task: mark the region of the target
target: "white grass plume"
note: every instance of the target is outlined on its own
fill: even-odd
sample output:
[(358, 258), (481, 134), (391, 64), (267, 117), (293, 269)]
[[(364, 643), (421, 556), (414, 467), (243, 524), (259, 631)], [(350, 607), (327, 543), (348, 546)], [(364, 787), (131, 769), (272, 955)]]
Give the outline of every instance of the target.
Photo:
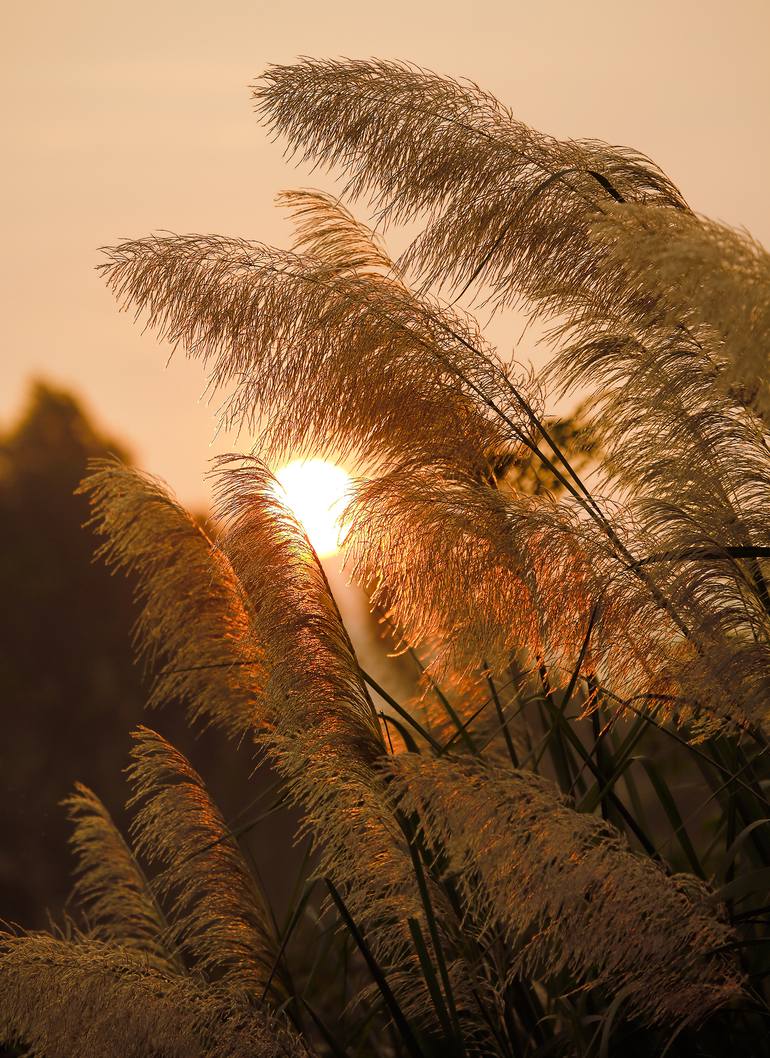
[[(719, 371), (706, 343), (708, 329), (674, 324), (658, 311), (659, 322), (606, 313), (603, 303), (587, 301), (561, 327), (563, 346), (548, 371), (565, 389), (590, 386), (604, 450), (604, 475), (622, 496), (630, 551), (644, 563), (645, 575), (678, 618), (671, 657), (680, 685), (713, 716), (740, 724), (765, 722), (770, 714), (770, 597), (767, 586), (768, 566), (760, 556), (770, 545), (770, 456), (757, 418), (719, 384)], [(638, 584), (637, 598), (649, 597), (648, 584)]]
[(86, 938), (65, 941), (40, 932), (24, 935), (0, 934), (0, 1040), (21, 1042), (38, 1058), (145, 1058), (151, 1053), (176, 1058), (305, 1058), (308, 1046), (299, 1042), (281, 1019), (273, 1019), (223, 987), (208, 987), (193, 978), (163, 975), (131, 950)]
[(295, 236), (292, 248), (296, 253), (318, 258), (337, 268), (340, 272), (360, 277), (368, 275), (399, 286), (403, 286), (397, 267), (389, 256), (382, 242), (371, 229), (355, 218), (339, 199), (318, 190), (289, 190), (278, 194), (277, 203), (289, 210), (295, 229)]
[[(489, 453), (520, 444), (527, 432), (527, 419), (513, 395), (508, 371), (483, 339), (473, 318), (426, 298), (419, 299), (405, 287), (370, 266), (381, 258), (376, 248), (361, 255), (368, 236), (339, 209), (316, 199), (311, 208), (327, 217), (311, 247), (325, 257), (279, 251), (257, 243), (211, 236), (166, 236), (126, 242), (108, 251), (103, 270), (119, 302), (142, 316), (160, 336), (210, 365), (210, 387), (233, 387), (222, 409), (223, 423), (261, 432), (260, 451), (266, 458), (279, 459), (290, 453), (331, 454), (377, 467), (411, 452), (453, 451), (456, 457), (484, 469)], [(303, 246), (312, 240), (300, 233)]]
[(74, 825), (70, 843), (77, 858), (76, 879), (73, 895), (87, 915), (89, 934), (95, 939), (114, 943), (143, 957), (151, 967), (167, 974), (185, 972), (184, 962), (168, 945), (168, 923), (141, 866), (102, 803), (87, 787), (77, 783), (75, 791), (64, 803), (70, 820)]
[(280, 499), (280, 486), (257, 459), (224, 458), (219, 464), (218, 513), (225, 526), (224, 547), (252, 603), (255, 633), (264, 642), (268, 679), (265, 690), (265, 709), (270, 721), (261, 735), (276, 766), (288, 780), (293, 799), (304, 809), (304, 829), (311, 832), (321, 848), (320, 873), (327, 873), (343, 886), (365, 921), (375, 921), (380, 911), (390, 918), (389, 896), (413, 888), (406, 880), (411, 869), (401, 832), (385, 804), (380, 778), (373, 766), (386, 752), (375, 711), (322, 569), (300, 524)]
[(259, 723), (259, 705), (265, 673), (260, 645), (252, 635), (242, 590), (228, 561), (159, 480), (114, 460), (94, 461), (79, 491), (88, 497), (92, 512), (91, 525), (105, 540), (99, 552), (111, 566), (135, 575), (142, 609), (135, 634), (139, 650), (153, 676), (150, 706), (179, 700), (186, 705), (193, 720), (219, 725), (234, 737), (240, 737)]
[(718, 383), (722, 389), (752, 407), (770, 422), (770, 254), (750, 235), (700, 216), (658, 209), (650, 204), (611, 208), (593, 227), (593, 240), (598, 252), (606, 253), (609, 273), (620, 277), (625, 289), (613, 292), (617, 305), (618, 295), (630, 306), (645, 304), (656, 309), (660, 317), (673, 326), (688, 326), (710, 353), (718, 369)]
[[(134, 793), (129, 805), (138, 807), (131, 827), (137, 853), (150, 865), (162, 867), (153, 884), (168, 906), (172, 940), (193, 957), (197, 970), (214, 980), (224, 982), (231, 988), (260, 999), (277, 959), (278, 945), (275, 928), (267, 902), (222, 816), (208, 794), (203, 781), (184, 756), (159, 735), (144, 727), (136, 732), (129, 777)], [(273, 977), (273, 990), (280, 993), (281, 969)]]
[(631, 150), (592, 141), (560, 141), (537, 132), (515, 118), (510, 110), (472, 82), (459, 82), (404, 63), (375, 60), (306, 60), (294, 64), (271, 66), (256, 85), (254, 94), (259, 117), (303, 161), (340, 169), (346, 178), (345, 195), (369, 196), (384, 222), (406, 222), (426, 213), (429, 223), (406, 256), (406, 264), (416, 266), (427, 284), (446, 282), (458, 288), (480, 275), (502, 301), (522, 296), (552, 312), (549, 287), (552, 281), (588, 289), (595, 279), (588, 227), (612, 202), (656, 201), (669, 208), (685, 208), (680, 193), (650, 160)]
[(601, 531), (566, 500), (555, 502), (548, 496), (522, 496), (459, 473), (454, 468), (405, 465), (390, 474), (359, 484), (346, 515), (351, 522), (347, 547), (354, 575), (373, 586), (374, 601), (387, 610), (406, 642), (416, 647), (428, 642), (434, 652), (433, 673), (469, 673), (485, 660), (495, 672), (505, 672), (516, 650), (533, 660), (541, 656), (554, 669), (571, 674), (582, 653), (581, 675), (596, 674), (627, 693), (671, 692), (667, 645), (681, 641), (676, 628), (610, 546)]
[(264, 695), (283, 732), (334, 739), (352, 757), (358, 752), (365, 761), (383, 752), (379, 727), (350, 643), (322, 568), (300, 524), (281, 498), (281, 487), (260, 459), (225, 455), (216, 462), (216, 511), (224, 527), (223, 546), (250, 602), (253, 627), (258, 640), (263, 643), (268, 677)]
[(502, 926), (514, 953), (514, 968), (540, 979), (566, 971), (585, 984), (599, 985), (622, 997), (633, 1015), (654, 1023), (700, 1019), (740, 993), (740, 977), (725, 947), (732, 938), (707, 888), (691, 876), (668, 877), (654, 861), (630, 852), (623, 838), (610, 826), (596, 817), (575, 812), (546, 780), (530, 772), (488, 764), (477, 758), (432, 758), (405, 753), (391, 762), (402, 810), (418, 814), (428, 845), (446, 857), (446, 870), (461, 888), (471, 910), (485, 922)]

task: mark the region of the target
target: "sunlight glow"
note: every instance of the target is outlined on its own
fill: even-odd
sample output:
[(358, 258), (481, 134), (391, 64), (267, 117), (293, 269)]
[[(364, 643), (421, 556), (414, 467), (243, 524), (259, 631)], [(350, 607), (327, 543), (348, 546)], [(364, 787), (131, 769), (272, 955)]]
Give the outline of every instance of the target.
[(340, 467), (320, 459), (293, 461), (276, 472), (275, 476), (285, 491), (283, 499), (303, 525), (312, 544), (320, 558), (330, 557), (338, 552), (343, 528), (339, 522), (352, 481), (347, 472)]

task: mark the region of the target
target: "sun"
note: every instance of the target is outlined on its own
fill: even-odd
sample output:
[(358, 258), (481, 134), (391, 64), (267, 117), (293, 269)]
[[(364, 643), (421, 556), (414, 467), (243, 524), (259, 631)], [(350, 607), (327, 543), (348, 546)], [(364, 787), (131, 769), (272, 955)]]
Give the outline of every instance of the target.
[(351, 479), (345, 470), (338, 466), (321, 459), (293, 460), (274, 474), (284, 492), (282, 498), (302, 524), (319, 558), (334, 556), (339, 551), (342, 529), (339, 520), (351, 487)]

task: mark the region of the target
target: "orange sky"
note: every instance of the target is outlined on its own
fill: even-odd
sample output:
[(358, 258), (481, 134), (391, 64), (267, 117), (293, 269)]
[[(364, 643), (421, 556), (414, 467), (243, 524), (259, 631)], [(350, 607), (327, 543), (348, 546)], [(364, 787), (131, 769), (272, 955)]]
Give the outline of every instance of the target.
[[(7, 422), (18, 406), (31, 374), (77, 388), (101, 421), (130, 442), (144, 466), (166, 478), (187, 503), (202, 503), (209, 493), (203, 478), (211, 454), (235, 445), (219, 439), (213, 449), (214, 409), (197, 401), (204, 387), (200, 367), (177, 359), (166, 368), (167, 350), (118, 312), (94, 271), (100, 245), (162, 229), (242, 235), (270, 242), (285, 242), (288, 228), (271, 203), (277, 189), (295, 186), (334, 186), (326, 179), (290, 169), (253, 119), (247, 86), (270, 61), (287, 62), (300, 55), (401, 58), (477, 81), (512, 106), (521, 119), (555, 136), (589, 136), (636, 147), (653, 157), (678, 184), (694, 209), (745, 227), (770, 246), (768, 102), (770, 98), (770, 0), (636, 0), (551, 0), (547, 3), (400, 1), (376, 4), (309, 0), (274, 2), (171, 0), (73, 0), (11, 1), (4, 5), (2, 56), (3, 163), (2, 348), (0, 363), (0, 420)], [(519, 337), (496, 321), (495, 333), (510, 345)]]

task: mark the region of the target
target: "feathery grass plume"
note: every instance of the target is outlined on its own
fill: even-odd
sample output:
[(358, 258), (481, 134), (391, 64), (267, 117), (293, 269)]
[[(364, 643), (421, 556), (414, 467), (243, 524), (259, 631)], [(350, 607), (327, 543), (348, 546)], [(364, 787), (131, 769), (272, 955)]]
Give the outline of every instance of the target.
[(355, 218), (338, 198), (317, 190), (288, 190), (277, 195), (277, 202), (289, 210), (295, 227), (295, 237), (292, 249), (298, 253), (316, 257), (338, 267), (340, 271), (360, 276), (368, 274), (404, 286), (399, 271), (381, 241), (372, 230)]
[[(645, 561), (638, 564), (677, 617), (674, 652), (684, 649), (691, 662), (679, 665), (679, 682), (712, 713), (742, 723), (767, 719), (770, 690), (770, 599), (761, 560), (751, 556), (754, 549), (770, 546), (770, 457), (756, 421), (736, 401), (716, 390), (714, 364), (700, 340), (687, 330), (664, 323), (654, 326), (645, 321), (635, 330), (589, 303), (568, 320), (561, 331), (569, 338), (548, 371), (565, 388), (591, 386), (605, 452), (604, 472), (627, 504), (625, 520), (632, 553)], [(648, 584), (639, 584), (639, 602), (648, 595)]]
[(99, 552), (114, 567), (137, 575), (137, 594), (143, 605), (135, 634), (139, 649), (154, 676), (150, 706), (178, 699), (186, 704), (192, 719), (220, 726), (237, 738), (258, 724), (264, 672), (261, 648), (252, 633), (241, 587), (228, 561), (159, 480), (113, 460), (90, 463), (91, 472), (78, 489), (90, 499), (93, 528), (106, 539)]
[(89, 939), (62, 940), (40, 932), (18, 936), (0, 933), (0, 1041), (20, 1043), (41, 1058), (132, 1058), (161, 1055), (173, 1058), (297, 1058), (308, 1055), (307, 1045), (300, 1043), (282, 1020), (272, 1019), (227, 989), (205, 985), (189, 977), (161, 974), (131, 950)]
[[(437, 389), (431, 394), (423, 394), (424, 404), (411, 426), (413, 433), (408, 449), (413, 458), (420, 452), (425, 460), (450, 457), (489, 475), (502, 474), (507, 467), (527, 444), (523, 420), (517, 415), (515, 424), (508, 421), (510, 394), (493, 405), (486, 393), (471, 382), (469, 394), (463, 394), (454, 387)], [(346, 272), (392, 284), (408, 297), (409, 289), (397, 265), (392, 261), (375, 233), (351, 214), (338, 199), (318, 191), (283, 192), (278, 201), (291, 210), (297, 231), (294, 249), (314, 255)], [(514, 383), (513, 367), (498, 360), (493, 351), (479, 341), (478, 332), (469, 351), (481, 367), (482, 373), (494, 386), (487, 392), (510, 389)], [(418, 307), (436, 316), (449, 335), (468, 346), (468, 339), (454, 330), (456, 321), (449, 309), (417, 299)], [(514, 382), (518, 390), (526, 393), (534, 407), (542, 401), (532, 378), (522, 375)], [(405, 399), (410, 403), (414, 396), (407, 377)], [(392, 388), (398, 384), (397, 376), (390, 380)]]
[(431, 758), (405, 753), (390, 762), (400, 807), (418, 814), (429, 846), (444, 850), (448, 871), (461, 887), (470, 906), (488, 922), (501, 924), (517, 951), (516, 964), (527, 973), (546, 979), (566, 970), (583, 983), (597, 985), (623, 996), (629, 1010), (643, 1021), (656, 1023), (701, 1018), (740, 993), (740, 975), (725, 948), (733, 938), (730, 928), (719, 918), (709, 889), (690, 876), (669, 877), (654, 861), (630, 852), (619, 832), (598, 818), (574, 811), (547, 781), (531, 772), (492, 765), (478, 758)]
[(593, 227), (593, 239), (626, 284), (625, 303), (633, 305), (644, 301), (655, 306), (670, 325), (686, 325), (714, 355), (721, 369), (718, 378), (720, 386), (770, 420), (770, 254), (750, 235), (702, 217), (646, 206), (612, 207)]
[[(135, 792), (128, 804), (139, 806), (131, 825), (137, 853), (149, 863), (163, 867), (153, 883), (168, 905), (172, 939), (180, 948), (194, 957), (196, 968), (210, 978), (257, 998), (261, 997), (275, 963), (278, 950), (275, 928), (266, 900), (237, 843), (206, 790), (203, 781), (183, 755), (154, 732), (141, 726), (136, 732), (129, 778)], [(282, 975), (280, 968), (272, 983), (274, 993), (282, 994)]]
[(488, 452), (519, 445), (527, 437), (526, 418), (512, 388), (509, 372), (482, 338), (472, 318), (415, 296), (402, 285), (353, 262), (361, 257), (362, 234), (344, 215), (328, 222), (336, 234), (314, 242), (330, 259), (278, 251), (242, 240), (199, 236), (149, 237), (108, 250), (103, 272), (122, 306), (135, 308), (161, 336), (212, 366), (209, 383), (214, 388), (235, 384), (221, 414), (227, 426), (237, 422), (251, 431), (264, 427), (259, 450), (273, 458), (304, 451), (360, 460), (374, 466), (410, 451), (454, 451), (484, 471)]
[[(280, 498), (280, 487), (259, 459), (226, 457), (218, 460), (217, 511), (227, 528), (223, 544), (251, 601), (256, 633), (264, 643), (267, 672), (264, 708), (269, 721), (261, 735), (277, 768), (288, 779), (292, 796), (305, 812), (304, 826), (322, 845), (319, 873), (328, 874), (342, 886), (353, 877), (357, 884), (349, 886), (354, 910), (370, 922), (394, 894), (399, 912), (404, 893), (414, 889), (409, 858), (400, 829), (391, 813), (383, 808), (383, 790), (373, 764), (386, 753), (380, 728), (348, 638), (321, 567), (301, 526)], [(384, 907), (385, 918), (392, 919), (393, 908)]]
[(354, 578), (371, 583), (373, 603), (386, 609), (407, 643), (415, 647), (432, 641), (449, 664), (467, 661), (471, 666), (484, 656), (504, 665), (513, 649), (520, 648), (536, 653), (541, 645), (526, 564), (501, 510), (503, 497), (472, 479), (452, 472), (452, 468), (406, 463), (392, 472), (359, 484), (344, 515), (350, 526), (345, 545)]
[(366, 767), (385, 750), (377, 721), (350, 643), (322, 568), (297, 518), (281, 499), (281, 487), (261, 459), (229, 455), (216, 459), (216, 511), (224, 526), (223, 545), (251, 604), (255, 634), (264, 644), (267, 679), (264, 690), (267, 705), (282, 733), (333, 741), (353, 759), (356, 755)]
[[(290, 794), (303, 811), (302, 833), (310, 833), (319, 854), (315, 875), (330, 878), (342, 892), (350, 914), (388, 974), (388, 980), (404, 1010), (424, 1025), (434, 1018), (419, 963), (414, 952), (410, 921), (418, 923), (427, 937), (426, 913), (403, 826), (389, 807), (379, 764), (386, 754), (378, 722), (351, 645), (320, 564), (300, 524), (280, 499), (280, 489), (266, 467), (258, 459), (225, 457), (218, 462), (217, 511), (226, 528), (224, 546), (253, 605), (255, 630), (265, 643), (267, 669), (266, 708), (272, 717), (271, 729), (260, 734), (274, 762), (287, 781)], [(466, 960), (456, 956), (448, 967), (453, 993), (468, 1011), (467, 1033), (484, 1035), (468, 989), (474, 971)], [(427, 879), (443, 942), (453, 952), (460, 926), (442, 893)]]
[(92, 938), (114, 943), (143, 957), (151, 968), (167, 974), (185, 972), (184, 962), (167, 946), (168, 924), (142, 869), (105, 807), (92, 791), (81, 784), (76, 784), (76, 792), (63, 803), (74, 826), (70, 843), (77, 857), (76, 878), (73, 895), (87, 913), (89, 933)]
[(370, 195), (384, 221), (405, 222), (427, 212), (430, 223), (406, 255), (406, 265), (417, 265), (427, 284), (446, 281), (467, 285), (481, 274), (502, 301), (523, 295), (552, 310), (550, 287), (557, 280), (572, 287), (589, 287), (595, 280), (595, 261), (589, 245), (589, 223), (615, 201), (653, 201), (678, 209), (686, 208), (680, 194), (655, 164), (636, 152), (592, 141), (559, 141), (530, 129), (494, 98), (469, 81), (461, 83), (403, 63), (374, 60), (305, 60), (295, 64), (270, 66), (254, 90), (258, 114), (274, 133), (287, 139), (290, 151), (304, 160), (341, 168), (348, 178), (345, 195)]
[[(664, 672), (665, 645), (677, 631), (650, 595), (638, 588), (636, 576), (618, 558), (599, 529), (588, 518), (581, 518), (579, 505), (544, 497), (521, 496), (490, 487), (450, 468), (405, 466), (358, 486), (346, 513), (350, 526), (346, 546), (354, 575), (373, 585), (374, 602), (388, 611), (408, 645), (435, 644), (434, 673), (469, 672), (484, 658), (494, 672), (506, 672), (514, 651), (522, 651), (570, 674), (582, 652), (582, 674), (597, 672), (628, 693), (670, 690), (668, 673)], [(590, 641), (584, 645), (590, 624)]]
[[(404, 400), (408, 408), (417, 397), (421, 406), (406, 428), (413, 433), (403, 439), (410, 452), (424, 451), (428, 459), (441, 449), (470, 461), (474, 466), (493, 471), (501, 458), (511, 457), (512, 439), (489, 415), (490, 409), (484, 406), (483, 393), (462, 393), (455, 384), (427, 387), (418, 395), (406, 370), (393, 360), (389, 366), (392, 373), (389, 383), (392, 399)], [(385, 289), (392, 287), (409, 300), (411, 294), (398, 268), (390, 258), (383, 244), (373, 231), (353, 216), (340, 201), (321, 191), (283, 191), (277, 201), (290, 210), (295, 226), (294, 251), (320, 259), (343, 274), (382, 283)], [(435, 304), (415, 301), (417, 309), (437, 316), (439, 324), (444, 324), (448, 337), (463, 341), (463, 335), (453, 334), (453, 316)], [(502, 379), (507, 372), (487, 347), (479, 349), (478, 358), (485, 371), (498, 369)], [(371, 443), (362, 445), (364, 460)], [(404, 387), (403, 393), (399, 392), (400, 381)], [(280, 435), (280, 426), (274, 431)]]
[[(592, 242), (602, 276), (589, 292), (562, 285), (563, 322), (552, 334), (562, 347), (546, 372), (545, 385), (557, 382), (563, 391), (590, 388), (604, 450), (604, 486), (619, 491), (628, 508), (622, 516), (629, 541), (630, 568), (645, 571), (644, 582), (628, 588), (645, 610), (651, 589), (673, 621), (669, 667), (677, 672), (678, 691), (704, 710), (702, 732), (730, 723), (751, 724), (767, 720), (770, 697), (770, 605), (766, 570), (755, 554), (770, 545), (770, 460), (759, 424), (723, 386), (729, 317), (762, 316), (763, 287), (758, 268), (737, 267), (741, 249), (733, 247), (732, 265), (715, 263), (721, 251), (713, 245), (698, 268), (724, 275), (722, 295), (704, 278), (701, 294), (690, 297), (687, 279), (677, 294), (674, 279), (659, 275), (651, 256), (661, 252), (664, 238), (680, 251), (689, 238), (699, 246), (720, 240), (695, 216), (654, 205), (614, 206), (594, 223)], [(726, 294), (736, 307), (708, 307), (707, 289), (716, 304)], [(637, 246), (648, 246), (634, 263)]]

